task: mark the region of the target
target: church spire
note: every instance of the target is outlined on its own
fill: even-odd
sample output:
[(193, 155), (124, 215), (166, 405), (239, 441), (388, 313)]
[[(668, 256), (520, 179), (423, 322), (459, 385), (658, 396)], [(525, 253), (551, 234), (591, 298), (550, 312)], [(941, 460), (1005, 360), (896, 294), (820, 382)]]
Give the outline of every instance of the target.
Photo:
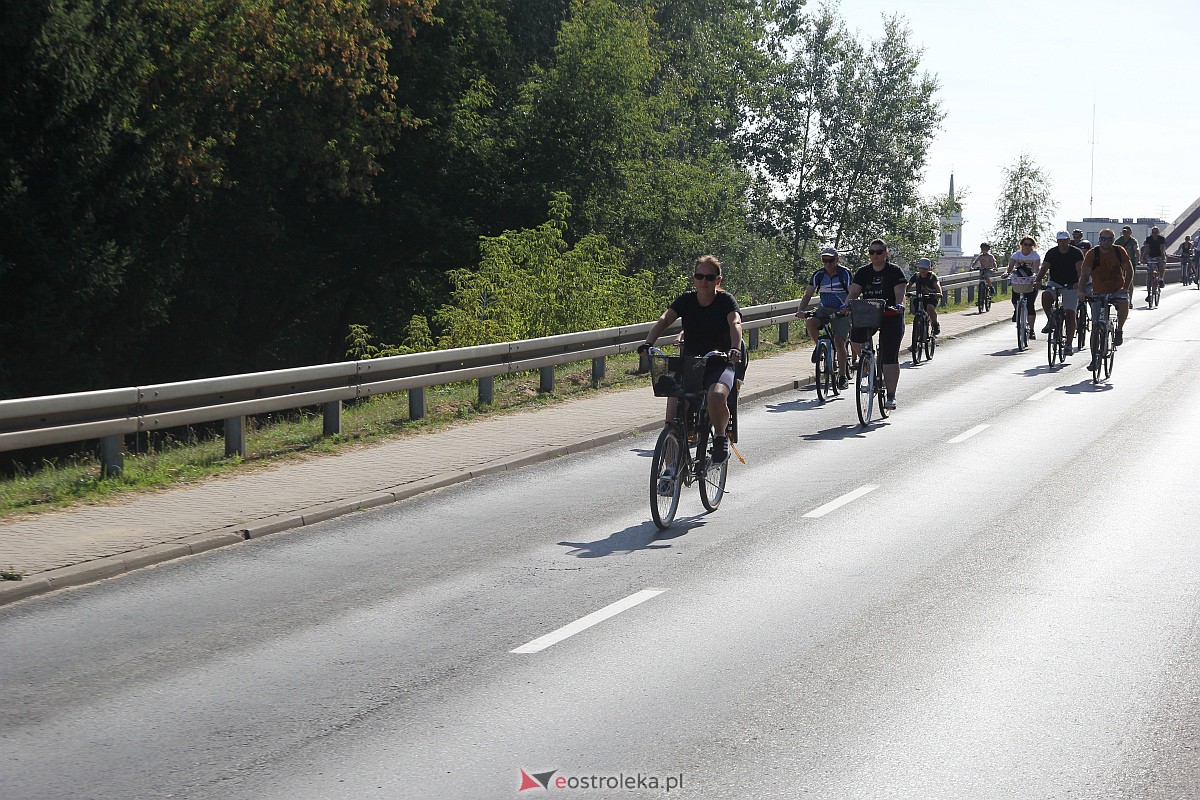
[(949, 199), (954, 200), (954, 176), (951, 172), (950, 180)]

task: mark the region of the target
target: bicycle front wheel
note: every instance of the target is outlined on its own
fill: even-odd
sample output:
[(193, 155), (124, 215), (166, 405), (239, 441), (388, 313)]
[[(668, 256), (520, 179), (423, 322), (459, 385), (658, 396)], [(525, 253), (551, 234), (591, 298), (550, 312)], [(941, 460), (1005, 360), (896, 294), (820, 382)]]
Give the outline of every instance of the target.
[(680, 427), (676, 425), (667, 425), (661, 432), (655, 447), (651, 465), (650, 484), (650, 503), (653, 520), (657, 527), (664, 530), (670, 526), (676, 514), (684, 478), (686, 444)]
[(1097, 352), (1096, 352), (1093, 363), (1093, 384), (1099, 384), (1103, 371), (1108, 358), (1108, 352), (1110, 345), (1110, 336), (1109, 327), (1103, 323), (1097, 323), (1101, 326), (1098, 332)]
[(817, 347), (817, 359), (814, 365), (815, 369), (815, 387), (819, 402), (824, 403), (829, 392), (827, 381), (829, 377), (829, 346), (825, 340), (819, 340)]
[(913, 321), (912, 340), (910, 348), (911, 356), (913, 365), (919, 365), (924, 355), (925, 350), (924, 339), (925, 339), (927, 322), (922, 316), (916, 316)]
[(931, 332), (929, 332), (925, 339), (925, 352), (926, 360), (932, 359), (936, 345), (936, 335)]
[(1082, 351), (1087, 341), (1087, 335), (1090, 330), (1089, 307), (1086, 302), (1078, 307), (1076, 322), (1076, 335), (1077, 341), (1076, 350)]
[(723, 498), (726, 482), (729, 463), (729, 458), (719, 464), (713, 463), (709, 449), (712, 441), (715, 436), (715, 432), (711, 424), (704, 424), (700, 431), (697, 446), (697, 474), (701, 501), (707, 511), (712, 512), (717, 510)]
[(1016, 325), (1017, 327), (1017, 346), (1019, 351), (1024, 351), (1028, 345), (1028, 321), (1027, 310), (1023, 297), (1018, 300)]
[(861, 426), (869, 426), (873, 415), (875, 400), (875, 358), (873, 353), (864, 350), (860, 355), (858, 362), (856, 374), (856, 407)]
[(1061, 363), (1063, 359), (1062, 331), (1063, 325), (1063, 320), (1056, 314), (1052, 317), (1051, 324), (1051, 331), (1047, 338), (1048, 361), (1049, 367), (1054, 367), (1057, 362)]
[(985, 313), (985, 307), (987, 288), (985, 283), (981, 282), (977, 289), (977, 298), (976, 296), (977, 312), (980, 314)]
[(1110, 378), (1112, 372), (1116, 348), (1110, 339), (1107, 344), (1103, 366), (1105, 380)]

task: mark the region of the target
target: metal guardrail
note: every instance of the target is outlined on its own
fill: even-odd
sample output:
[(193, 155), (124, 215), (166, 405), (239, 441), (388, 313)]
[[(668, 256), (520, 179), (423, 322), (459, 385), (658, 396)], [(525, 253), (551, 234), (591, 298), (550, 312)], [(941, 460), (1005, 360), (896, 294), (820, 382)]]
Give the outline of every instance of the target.
[[(594, 383), (604, 376), (604, 359), (610, 355), (635, 351), (653, 322), (520, 341), (172, 383), (0, 401), (0, 452), (99, 439), (106, 473), (120, 470), (125, 435), (224, 420), (227, 455), (245, 453), (244, 417), (317, 405), (324, 407), (326, 435), (340, 432), (342, 402), (408, 390), (412, 416), (424, 417), (424, 388), (478, 379), (481, 401), (491, 402), (493, 377), (540, 369), (542, 390), (553, 390), (553, 366), (592, 359)], [(779, 324), (781, 340), (787, 341), (787, 323), (793, 320), (798, 300), (743, 308), (743, 328), (751, 331), (752, 346), (757, 346), (757, 329)]]

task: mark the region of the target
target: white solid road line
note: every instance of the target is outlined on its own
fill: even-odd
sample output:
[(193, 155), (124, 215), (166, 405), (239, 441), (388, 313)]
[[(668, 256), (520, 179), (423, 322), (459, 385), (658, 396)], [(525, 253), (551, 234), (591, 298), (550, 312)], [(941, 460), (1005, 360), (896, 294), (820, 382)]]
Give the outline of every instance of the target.
[(569, 637), (652, 598), (666, 591), (666, 589), (655, 588), (642, 590), (583, 617), (557, 630), (536, 639), (509, 652), (521, 654), (535, 653), (545, 649)]
[(949, 440), (948, 444), (955, 444), (965, 441), (990, 427), (988, 424), (981, 424)]
[(818, 518), (823, 516), (850, 502), (869, 493), (879, 487), (872, 485), (867, 485), (854, 490), (805, 514), (804, 517), (811, 518)]

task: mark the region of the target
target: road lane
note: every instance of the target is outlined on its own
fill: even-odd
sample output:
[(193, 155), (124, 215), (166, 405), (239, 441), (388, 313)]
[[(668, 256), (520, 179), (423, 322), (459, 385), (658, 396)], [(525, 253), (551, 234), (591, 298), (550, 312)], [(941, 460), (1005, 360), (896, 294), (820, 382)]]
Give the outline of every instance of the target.
[[(816, 407), (805, 392), (746, 409), (741, 421), (747, 466), (734, 465), (722, 511), (703, 517), (695, 494), (684, 499), (683, 524), (656, 538), (646, 507), (649, 436), (296, 533), (0, 611), (0, 759), (8, 785), (27, 797), (310, 797), (515, 796), (520, 768), (686, 773), (685, 797), (934, 795), (1011, 794), (1105, 796), (1193, 787), (1197, 772), (1186, 734), (1195, 728), (1195, 638), (1198, 552), (1180, 524), (1198, 510), (1185, 469), (1168, 468), (1194, 461), (1199, 357), (1190, 295), (1156, 311), (1133, 313), (1110, 387), (1093, 387), (1078, 355), (1068, 369), (1049, 369), (1039, 348), (1016, 356), (1008, 327), (942, 346), (932, 363), (903, 370), (900, 409), (887, 423), (862, 432), (847, 399)], [(508, 651), (649, 586), (667, 592), (535, 655)], [(820, 519), (804, 515), (867, 482), (880, 487)], [(1117, 481), (1073, 481), (1085, 467), (1120, 471)], [(1150, 475), (1163, 475), (1163, 503), (1146, 504)], [(968, 440), (949, 446), (950, 436), (987, 425)], [(979, 489), (951, 490), (973, 475)]]

